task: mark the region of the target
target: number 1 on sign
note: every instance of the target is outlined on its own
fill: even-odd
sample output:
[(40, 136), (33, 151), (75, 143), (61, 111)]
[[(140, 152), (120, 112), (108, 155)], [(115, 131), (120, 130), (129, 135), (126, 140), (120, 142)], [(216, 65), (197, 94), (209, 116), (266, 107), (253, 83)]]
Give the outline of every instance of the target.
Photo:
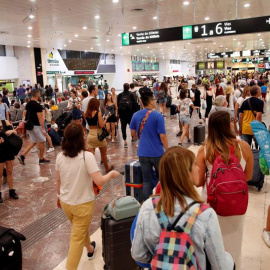
[(204, 25), (201, 27), (203, 30), (202, 36), (207, 36), (208, 34), (206, 32), (206, 25)]

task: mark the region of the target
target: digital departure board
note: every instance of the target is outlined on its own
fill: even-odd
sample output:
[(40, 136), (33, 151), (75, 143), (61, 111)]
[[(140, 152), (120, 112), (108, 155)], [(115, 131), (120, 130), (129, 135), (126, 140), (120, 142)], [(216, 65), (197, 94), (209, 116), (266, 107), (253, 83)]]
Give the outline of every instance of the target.
[(270, 16), (263, 16), (265, 17), (260, 17), (244, 19), (203, 24), (184, 26), (178, 27), (137, 32), (135, 32), (122, 34), (122, 45), (124, 46), (145, 44), (152, 43), (173, 41), (182, 40), (187, 40), (203, 38), (208, 38), (222, 36), (236, 35), (253, 33), (264, 32), (270, 31)]
[(262, 49), (264, 50), (254, 50), (231, 52), (210, 53), (207, 54), (207, 58), (210, 59), (226, 58), (243, 57), (258, 56), (262, 56), (269, 57), (270, 55), (270, 50), (266, 50)]

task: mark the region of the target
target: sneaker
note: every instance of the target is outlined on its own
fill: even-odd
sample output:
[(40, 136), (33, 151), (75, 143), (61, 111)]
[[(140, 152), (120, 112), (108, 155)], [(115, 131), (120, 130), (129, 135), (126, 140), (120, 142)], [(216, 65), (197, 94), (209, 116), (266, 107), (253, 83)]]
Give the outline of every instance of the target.
[(47, 153), (53, 152), (55, 150), (54, 147), (50, 147), (47, 151)]
[(37, 152), (39, 150), (37, 149), (39, 148), (36, 147), (32, 148), (30, 152), (33, 153)]
[(128, 148), (128, 146), (126, 142), (124, 145), (124, 148)]
[(270, 248), (270, 232), (265, 230), (264, 228), (262, 235), (262, 237), (266, 245), (266, 246)]
[(26, 158), (22, 155), (18, 156), (18, 158), (19, 162), (23, 165), (25, 165), (25, 161), (24, 163), (25, 159)]
[(9, 197), (13, 198), (14, 199), (18, 199), (19, 198), (16, 192), (15, 193), (15, 189), (10, 189), (9, 192)]
[(48, 163), (51, 161), (49, 160), (44, 158), (39, 160), (39, 164), (43, 164)]
[(178, 146), (183, 146), (183, 144), (182, 143), (178, 143)]
[(94, 258), (94, 254), (97, 247), (96, 243), (94, 240), (92, 243), (91, 241), (91, 245), (94, 247), (94, 251), (92, 253), (88, 253), (87, 255), (89, 260), (95, 259)]
[(176, 136), (176, 137), (180, 137), (181, 136), (183, 132), (181, 131), (177, 133)]
[(130, 141), (133, 143), (137, 141), (139, 139), (135, 138)]

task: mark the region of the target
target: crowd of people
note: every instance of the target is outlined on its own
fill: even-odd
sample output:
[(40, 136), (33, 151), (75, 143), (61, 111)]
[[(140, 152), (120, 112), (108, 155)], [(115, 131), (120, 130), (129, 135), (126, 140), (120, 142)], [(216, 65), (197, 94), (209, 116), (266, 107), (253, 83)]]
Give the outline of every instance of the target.
[[(122, 92), (117, 95), (114, 87), (109, 92), (109, 85), (87, 85), (85, 80), (76, 86), (71, 86), (66, 96), (61, 97), (58, 88), (47, 87), (44, 95), (39, 85), (26, 87), (22, 86), (17, 89), (16, 96), (24, 108), (23, 119), (30, 141), (18, 157), (20, 163), (24, 165), (26, 157), (31, 149), (39, 152), (39, 164), (51, 162), (44, 157), (46, 140), (49, 147), (48, 152), (55, 151), (47, 131), (48, 124), (57, 131), (54, 115), (62, 102), (66, 102), (66, 108), (72, 116), (72, 122), (65, 128), (61, 145), (62, 151), (57, 155), (56, 162), (57, 194), (57, 205), (62, 208), (72, 224), (72, 231), (66, 269), (77, 269), (84, 245), (87, 249), (88, 258), (93, 259), (97, 243), (90, 241), (88, 230), (93, 214), (95, 188), (120, 175), (109, 162), (107, 155), (107, 144), (115, 142), (120, 122), (124, 148), (128, 148), (127, 133), (127, 126), (129, 126), (132, 144), (138, 140), (138, 156), (141, 166), (143, 182), (143, 198), (142, 205), (138, 218), (131, 253), (137, 262), (148, 263), (154, 258), (155, 248), (159, 243), (163, 224), (172, 224), (181, 213), (183, 214), (178, 222), (178, 226), (185, 226), (193, 212), (197, 211), (190, 234), (201, 269), (208, 269), (206, 265), (211, 264), (211, 269), (240, 269), (241, 261), (241, 252), (245, 215), (220, 216), (211, 208), (203, 203), (207, 201), (209, 180), (215, 159), (219, 156), (228, 163), (233, 150), (247, 182), (251, 180), (253, 171), (253, 155), (250, 147), (254, 138), (250, 124), (255, 119), (261, 122), (265, 107), (266, 96), (268, 89), (268, 74), (261, 74), (214, 75), (192, 78), (194, 77), (170, 79), (160, 82), (156, 79), (144, 81), (142, 88), (136, 89), (134, 84), (124, 83)], [(4, 89), (0, 99), (0, 121), (0, 175), (6, 166), (10, 198), (19, 199), (13, 187), (12, 173), (15, 155), (8, 151), (7, 136), (18, 133), (9, 120), (9, 112), (12, 105), (8, 98), (8, 91)], [(208, 137), (199, 151), (197, 157), (190, 151), (182, 147), (186, 136), (190, 143), (189, 130), (193, 112), (197, 112), (201, 122), (208, 124)], [(180, 137), (178, 146), (169, 147), (165, 123), (166, 106), (171, 100), (176, 103), (179, 114), (179, 132), (175, 135)], [(106, 173), (103, 177), (94, 157), (95, 148), (99, 148)], [(262, 237), (270, 248), (270, 213)], [(151, 195), (159, 179), (161, 190), (154, 201)], [(176, 100), (172, 100), (172, 88), (175, 84), (178, 90)], [(204, 187), (200, 196), (195, 187)], [(156, 214), (162, 215), (164, 218), (161, 223)], [(0, 203), (4, 202), (0, 191)]]

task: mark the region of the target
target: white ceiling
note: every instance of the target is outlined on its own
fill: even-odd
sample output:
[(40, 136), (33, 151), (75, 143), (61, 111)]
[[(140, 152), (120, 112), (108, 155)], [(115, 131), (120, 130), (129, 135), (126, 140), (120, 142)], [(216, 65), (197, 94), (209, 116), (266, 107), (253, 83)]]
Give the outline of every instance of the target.
[[(118, 54), (143, 56), (172, 59), (191, 60), (202, 60), (206, 52), (216, 52), (249, 49), (263, 49), (264, 42), (266, 49), (270, 49), (270, 33), (263, 33), (259, 36), (255, 34), (216, 38), (212, 38), (206, 41), (202, 39), (198, 40), (171, 42), (160, 44), (155, 44), (125, 47), (121, 48), (121, 33), (194, 24), (205, 23), (205, 17), (209, 17), (209, 22), (232, 20), (236, 18), (236, 9), (235, 4), (237, 0), (195, 0), (195, 18), (193, 7), (193, 0), (189, 0), (190, 4), (186, 6), (182, 5), (185, 0), (121, 0), (115, 3), (111, 0), (0, 0), (1, 13), (0, 20), (0, 44), (4, 45), (25, 46), (29, 45), (34, 47), (76, 50), (83, 50), (114, 53)], [(238, 0), (238, 19), (270, 15), (270, 0)], [(30, 14), (31, 8), (36, 9), (34, 19), (23, 24), (23, 19)], [(138, 13), (130, 11), (136, 8), (140, 8), (146, 11)], [(247, 8), (243, 7), (246, 3), (251, 5)], [(28, 30), (28, 26), (32, 26), (33, 30)], [(83, 30), (83, 26), (87, 26), (87, 30)], [(136, 31), (132, 28), (136, 26)], [(98, 15), (99, 19), (94, 18)], [(154, 20), (155, 15), (158, 19)], [(111, 29), (108, 35), (109, 27)]]

